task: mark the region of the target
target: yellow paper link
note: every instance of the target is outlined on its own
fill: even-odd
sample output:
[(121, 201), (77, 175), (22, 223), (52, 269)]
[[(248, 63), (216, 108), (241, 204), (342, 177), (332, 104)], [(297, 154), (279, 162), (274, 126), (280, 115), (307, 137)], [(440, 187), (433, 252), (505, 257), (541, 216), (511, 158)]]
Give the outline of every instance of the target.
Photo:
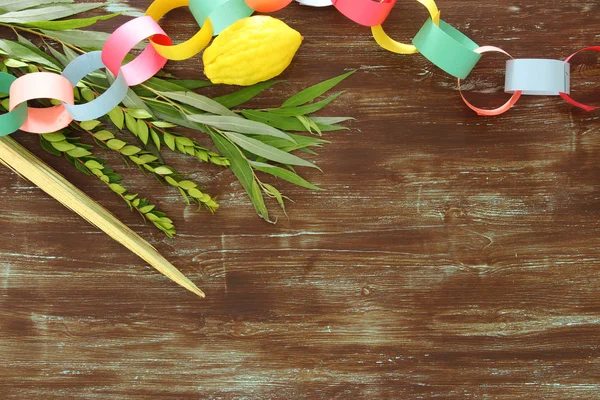
[[(372, 27), (372, 33), (375, 40), (381, 47), (391, 52), (402, 54), (414, 54), (419, 52), (414, 45), (401, 43), (390, 38), (383, 29), (381, 25)], [(416, 0), (426, 7), (434, 23), (439, 26), (440, 22), (440, 12), (436, 4), (433, 0)]]
[[(206, 19), (200, 31), (191, 38), (185, 42), (177, 45), (169, 46), (158, 44), (151, 40), (152, 45), (161, 56), (170, 60), (175, 60), (179, 61), (188, 59), (200, 53), (209, 43), (213, 35), (213, 26), (209, 19)], [(158, 22), (162, 17), (175, 8), (184, 7), (189, 6), (189, 0), (155, 0), (146, 11), (146, 15)]]

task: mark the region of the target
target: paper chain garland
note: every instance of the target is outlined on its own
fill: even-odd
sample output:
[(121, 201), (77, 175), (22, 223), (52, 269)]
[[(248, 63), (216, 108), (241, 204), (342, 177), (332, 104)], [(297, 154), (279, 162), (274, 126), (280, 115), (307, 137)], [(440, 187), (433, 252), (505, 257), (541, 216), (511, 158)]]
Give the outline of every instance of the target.
[[(213, 37), (237, 20), (252, 15), (254, 11), (271, 12), (279, 10), (290, 4), (293, 0), (156, 0), (149, 6), (145, 16), (134, 19), (121, 26), (110, 36), (102, 50), (84, 54), (72, 61), (60, 75), (47, 72), (36, 72), (17, 78), (5, 73), (0, 73), (0, 92), (9, 93), (9, 112), (0, 116), (0, 137), (20, 130), (39, 134), (61, 130), (74, 120), (81, 121), (96, 119), (106, 114), (124, 100), (129, 87), (143, 83), (162, 69), (168, 60), (183, 60), (193, 57), (204, 49)], [(475, 107), (460, 93), (466, 105), (479, 115), (492, 116), (506, 112), (524, 95), (559, 95), (570, 104), (588, 111), (594, 111), (597, 107), (580, 103), (570, 98), (570, 60), (581, 51), (600, 51), (600, 46), (587, 47), (573, 54), (563, 61), (540, 59), (514, 59), (502, 49), (492, 46), (481, 47), (459, 31), (440, 19), (440, 12), (433, 0), (416, 0), (427, 8), (430, 17), (413, 39), (412, 44), (404, 44), (391, 39), (381, 26), (398, 0), (296, 0), (303, 5), (318, 7), (333, 6), (350, 19), (362, 25), (371, 27), (373, 36), (377, 43), (386, 50), (401, 54), (420, 53), (435, 65), (458, 79), (459, 91), (461, 80), (468, 76), (485, 52), (500, 52), (511, 58), (507, 63), (505, 91), (514, 95), (504, 105), (492, 110)], [(187, 6), (202, 29), (187, 41), (176, 46), (156, 22), (173, 9)], [(117, 78), (105, 93), (87, 104), (75, 105), (73, 90), (76, 84), (88, 74), (104, 67)], [(50, 98), (60, 100), (63, 104), (47, 108), (27, 108), (27, 100)], [(122, 66), (126, 56), (137, 44), (146, 39), (150, 39), (150, 43), (140, 55), (126, 65)]]

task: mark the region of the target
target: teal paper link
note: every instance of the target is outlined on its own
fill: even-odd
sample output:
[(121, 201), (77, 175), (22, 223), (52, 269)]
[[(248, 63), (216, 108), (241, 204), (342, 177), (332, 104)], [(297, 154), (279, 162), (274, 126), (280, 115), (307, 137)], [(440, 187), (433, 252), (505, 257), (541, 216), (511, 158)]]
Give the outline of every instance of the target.
[[(100, 96), (87, 104), (75, 105), (63, 104), (71, 115), (75, 121), (89, 121), (104, 116), (121, 103), (125, 99), (129, 87), (121, 71), (111, 86)], [(74, 87), (82, 79), (90, 73), (99, 69), (106, 68), (102, 60), (102, 51), (94, 51), (82, 55), (73, 60), (64, 70), (62, 74)]]
[(439, 27), (429, 18), (414, 38), (413, 43), (420, 53), (435, 65), (456, 78), (464, 79), (468, 76), (483, 55), (474, 52), (479, 46), (465, 35), (444, 21), (440, 21)]
[(190, 0), (189, 4), (189, 8), (200, 27), (203, 26), (205, 19), (210, 18), (213, 28), (213, 35), (216, 36), (232, 24), (238, 20), (252, 15), (254, 10), (247, 6), (244, 0)]
[[(28, 107), (25, 101), (11, 112), (1, 115), (0, 116), (0, 137), (12, 134), (21, 128), (28, 118)], [(0, 93), (4, 93), (9, 94), (11, 85), (17, 79), (13, 76), (6, 73), (0, 72)]]

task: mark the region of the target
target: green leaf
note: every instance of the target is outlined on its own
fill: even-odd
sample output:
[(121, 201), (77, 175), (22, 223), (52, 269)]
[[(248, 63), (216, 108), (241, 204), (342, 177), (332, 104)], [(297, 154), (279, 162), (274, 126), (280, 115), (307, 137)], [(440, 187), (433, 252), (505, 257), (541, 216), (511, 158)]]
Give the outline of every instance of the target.
[(73, 144), (69, 143), (66, 141), (62, 141), (60, 142), (53, 142), (52, 145), (54, 148), (62, 152), (66, 152), (74, 149), (77, 147)]
[(103, 6), (105, 3), (82, 3), (78, 4), (74, 4), (54, 5), (7, 13), (0, 16), (0, 22), (4, 23), (23, 24), (41, 21), (49, 21), (68, 17), (98, 8)]
[(139, 212), (146, 214), (155, 209), (155, 205), (147, 205), (149, 206), (145, 206), (139, 209)]
[(118, 194), (122, 194), (126, 192), (126, 189), (122, 186), (116, 183), (110, 183), (109, 186), (113, 192), (117, 193)]
[(262, 183), (263, 189), (263, 191), (268, 194), (267, 195), (276, 199), (285, 214), (287, 215), (286, 209), (285, 207), (284, 198), (280, 191), (278, 189), (271, 185), (266, 183)]
[(165, 129), (172, 128), (176, 127), (177, 125), (171, 123), (160, 121), (154, 121), (152, 122), (151, 122), (153, 126), (157, 126), (156, 127)]
[(154, 117), (149, 112), (143, 109), (135, 109), (129, 108), (126, 110), (127, 114), (128, 114), (135, 118), (140, 119), (148, 119)]
[(100, 123), (101, 122), (96, 120), (93, 120), (89, 121), (84, 121), (80, 123), (80, 126), (84, 129), (90, 131), (97, 127)]
[(139, 119), (138, 121), (137, 119), (137, 133), (138, 137), (145, 145), (148, 143), (149, 135), (149, 130), (148, 126), (144, 120)]
[(73, 30), (61, 31), (42, 30), (43, 33), (60, 41), (87, 49), (102, 49), (110, 34), (102, 32), (92, 31)]
[(238, 148), (218, 133), (208, 132), (219, 152), (230, 160), (232, 171), (238, 179), (248, 194), (259, 216), (269, 222), (269, 214), (260, 189), (255, 181), (253, 172), (248, 161), (242, 154)]
[(151, 137), (158, 151), (160, 151), (161, 147), (161, 143), (160, 138), (157, 132), (153, 129), (150, 130)]
[(268, 164), (258, 162), (250, 161), (250, 163), (254, 169), (271, 175), (277, 177), (294, 184), (299, 186), (313, 190), (324, 190), (319, 187), (311, 183), (290, 170)]
[(174, 136), (166, 132), (163, 135), (163, 139), (165, 143), (170, 150), (175, 151), (176, 146), (175, 145), (175, 140)]
[(228, 138), (241, 147), (250, 152), (264, 158), (287, 165), (293, 165), (310, 167), (319, 169), (317, 166), (310, 162), (302, 159), (292, 154), (287, 153), (260, 141), (234, 132), (225, 132), (225, 134)]
[(121, 13), (115, 13), (111, 14), (93, 17), (78, 19), (70, 19), (62, 21), (45, 21), (31, 22), (24, 24), (30, 27), (41, 29), (45, 29), (55, 31), (60, 31), (74, 29), (78, 29), (93, 25), (97, 22), (103, 20), (107, 20), (115, 17), (121, 15)]
[(265, 124), (237, 117), (218, 116), (198, 115), (190, 115), (186, 117), (192, 121), (212, 126), (219, 129), (224, 130), (247, 134), (264, 135), (272, 136), (284, 139), (294, 143), (296, 142), (290, 135), (284, 132)]
[(134, 91), (130, 88), (128, 91), (126, 96), (122, 103), (128, 108), (143, 109), (149, 112), (150, 114), (150, 110), (148, 106), (144, 101), (139, 98)]
[(185, 190), (188, 190), (196, 188), (198, 185), (194, 182), (187, 180), (183, 180), (178, 183), (179, 187), (180, 187)]
[(126, 142), (123, 141), (118, 139), (110, 139), (106, 144), (110, 149), (115, 150), (119, 150), (126, 146)]
[(57, 72), (60, 70), (60, 65), (59, 61), (45, 53), (30, 42), (18, 35), (20, 42), (19, 43), (5, 39), (0, 41), (0, 48), (8, 55), (23, 61), (28, 61), (40, 65)]
[(173, 174), (173, 171), (168, 167), (164, 166), (160, 166), (156, 168), (155, 167), (154, 172), (157, 174), (162, 176), (167, 175)]
[(298, 119), (294, 117), (284, 116), (279, 115), (268, 112), (251, 110), (243, 110), (242, 113), (245, 117), (251, 120), (262, 123), (267, 124), (276, 128), (288, 131), (302, 131), (305, 129)]
[(3, 0), (0, 4), (0, 8), (1, 8), (7, 11), (18, 11), (30, 8), (51, 4), (58, 3), (73, 3), (74, 0)]
[(30, 62), (44, 66), (54, 71), (58, 71), (60, 68), (58, 62), (55, 63), (48, 60), (48, 56), (42, 56), (35, 51), (22, 44), (4, 39), (0, 39), (0, 49), (6, 53), (10, 57), (15, 60), (7, 60), (5, 64), (10, 67), (25, 67), (28, 65), (24, 62)]
[(194, 142), (190, 139), (186, 137), (181, 136), (177, 136), (175, 139), (177, 143), (183, 146), (194, 146)]
[(355, 73), (358, 70), (354, 70), (349, 72), (325, 81), (318, 84), (310, 87), (296, 94), (283, 103), (282, 107), (294, 107), (302, 105), (307, 103), (315, 99), (328, 91), (334, 87), (348, 77)]
[(129, 113), (125, 113), (125, 123), (126, 125), (128, 130), (132, 132), (135, 136), (138, 136), (138, 129), (137, 120), (130, 115)]
[(315, 123), (320, 124), (329, 125), (333, 125), (352, 120), (356, 119), (355, 118), (349, 117), (310, 117)]
[(75, 148), (75, 149), (68, 151), (67, 152), (68, 155), (75, 158), (79, 158), (89, 156), (91, 155), (91, 153), (85, 149), (80, 147)]
[(344, 92), (339, 92), (321, 101), (306, 105), (303, 106), (274, 109), (269, 109), (270, 112), (278, 115), (287, 116), (300, 116), (310, 114), (318, 111), (322, 109), (340, 96)]
[(65, 55), (56, 50), (51, 46), (48, 46), (48, 49), (57, 60), (61, 63), (63, 67), (66, 67), (69, 63), (70, 62)]
[(89, 160), (85, 162), (85, 166), (91, 170), (94, 169), (100, 169), (100, 170), (104, 169), (104, 166), (98, 162), (94, 160)]
[(170, 81), (162, 79), (156, 77), (152, 77), (141, 85), (134, 88), (134, 90), (139, 96), (152, 97), (157, 96), (152, 90), (160, 92), (162, 91), (169, 92), (177, 92), (182, 91), (184, 92), (188, 90), (187, 88), (178, 84), (178, 81)]
[(111, 139), (112, 139), (115, 137), (113, 133), (109, 131), (105, 130), (104, 130), (93, 133), (94, 137), (101, 141), (105, 141)]
[(59, 132), (54, 132), (56, 133), (52, 133), (44, 134), (42, 135), (43, 139), (44, 139), (50, 142), (60, 142), (65, 140), (66, 139), (65, 135)]
[(54, 148), (51, 143), (41, 137), (40, 138), (40, 144), (43, 150), (55, 156), (61, 157), (63, 153), (59, 151)]
[(123, 155), (127, 156), (131, 156), (139, 153), (142, 150), (138, 147), (130, 145), (127, 145), (121, 149), (120, 152)]
[(206, 112), (213, 114), (225, 116), (229, 116), (233, 118), (239, 118), (236, 114), (216, 101), (209, 98), (190, 91), (184, 92), (165, 92), (161, 91), (160, 94), (168, 98), (191, 106)]
[(108, 115), (110, 119), (115, 126), (120, 129), (123, 129), (124, 125), (124, 114), (121, 108), (117, 106), (108, 113)]
[(177, 85), (178, 85), (183, 87), (189, 90), (195, 90), (201, 88), (208, 87), (213, 85), (210, 81), (202, 80), (182, 80), (176, 79), (178, 80), (167, 80), (167, 82), (175, 83), (176, 81)]
[(224, 106), (230, 109), (237, 106), (242, 104), (250, 100), (272, 86), (283, 81), (276, 81), (272, 80), (270, 81), (262, 82), (242, 89), (227, 95), (214, 98), (214, 100), (218, 102)]

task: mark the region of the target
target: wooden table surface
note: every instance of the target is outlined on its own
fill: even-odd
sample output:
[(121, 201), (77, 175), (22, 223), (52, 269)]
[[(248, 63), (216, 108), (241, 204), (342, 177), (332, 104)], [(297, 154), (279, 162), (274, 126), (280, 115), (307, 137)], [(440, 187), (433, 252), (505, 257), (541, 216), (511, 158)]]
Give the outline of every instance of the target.
[[(179, 235), (171, 241), (144, 224), (94, 178), (83, 176), (64, 161), (42, 152), (34, 135), (16, 134), (16, 138), (143, 235), (208, 294), (204, 301), (176, 286), (103, 234), (9, 171), (0, 170), (0, 397), (20, 399), (131, 399), (135, 398), (246, 399), (376, 399), (600, 399), (600, 112), (585, 113), (554, 97), (524, 97), (515, 109), (498, 118), (479, 118), (462, 104), (454, 80), (419, 56), (398, 56), (382, 50), (371, 39), (369, 29), (354, 24), (333, 9), (311, 9), (294, 4), (275, 15), (303, 33), (305, 41), (283, 83), (251, 105), (277, 105), (293, 91), (357, 67), (361, 70), (341, 86), (348, 92), (324, 114), (354, 116), (350, 131), (327, 133), (328, 144), (315, 159), (325, 172), (301, 171), (327, 191), (315, 193), (280, 183), (284, 193), (295, 200), (276, 226), (260, 221), (237, 180), (226, 170), (199, 165), (184, 157), (168, 156), (168, 161), (206, 184), (220, 198), (221, 208), (215, 216), (184, 206), (178, 196), (132, 170), (127, 172), (131, 185), (153, 195), (179, 226)], [(517, 58), (563, 58), (583, 47), (598, 43), (600, 1), (493, 1), (439, 0), (442, 16), (479, 43), (500, 46)], [(486, 55), (465, 85), (469, 99), (483, 106), (503, 103), (503, 55)], [(598, 102), (600, 71), (597, 54), (587, 53), (573, 65), (573, 90), (579, 99)], [(396, 38), (410, 38), (427, 15), (418, 2), (400, 1), (385, 26)], [(180, 41), (196, 29), (191, 15), (180, 10), (164, 21), (165, 29)], [(202, 78), (200, 57), (184, 62), (170, 62), (166, 69), (183, 78)], [(128, 18), (120, 17), (98, 27), (109, 32)], [(145, 10), (150, 0), (134, 0), (129, 4)]]

